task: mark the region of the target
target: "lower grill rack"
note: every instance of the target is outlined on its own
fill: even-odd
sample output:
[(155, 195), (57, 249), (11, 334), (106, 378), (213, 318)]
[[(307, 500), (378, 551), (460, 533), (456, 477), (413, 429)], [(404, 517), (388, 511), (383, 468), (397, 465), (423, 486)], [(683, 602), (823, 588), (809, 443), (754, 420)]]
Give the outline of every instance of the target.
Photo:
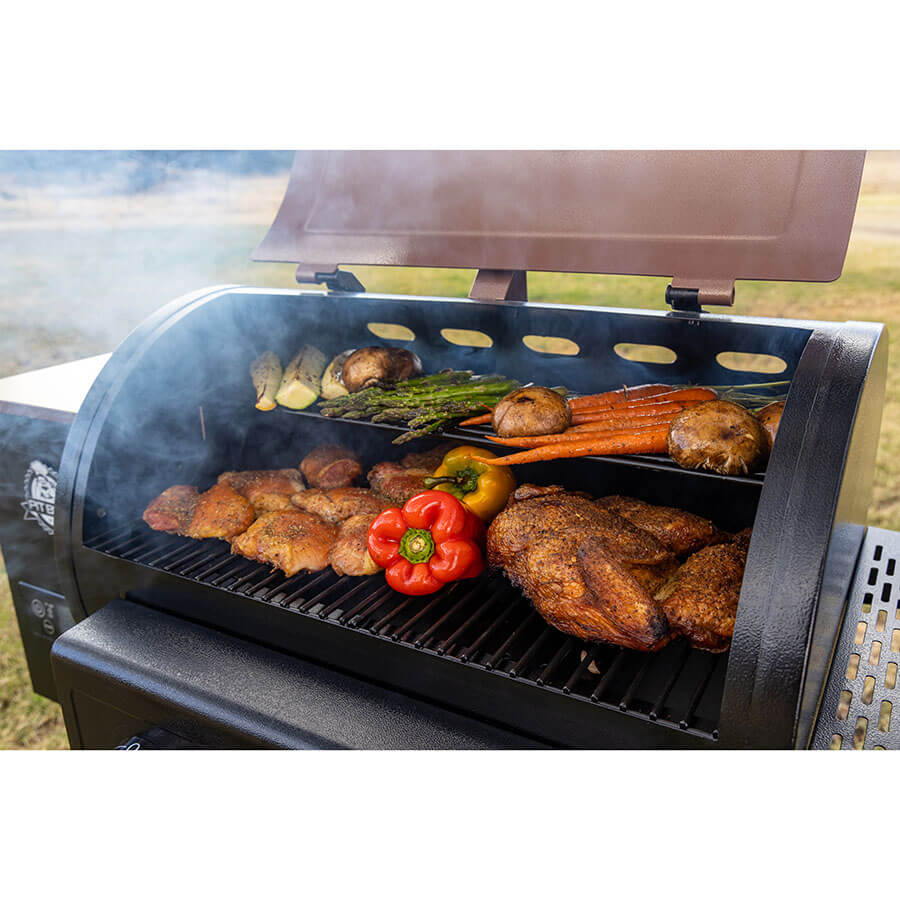
[(282, 572), (232, 554), (227, 543), (220, 541), (197, 541), (148, 531), (142, 526), (113, 530), (87, 544), (89, 549), (302, 615), (461, 663), (499, 677), (516, 679), (536, 690), (561, 694), (713, 741), (718, 738), (718, 719), (728, 654), (710, 654), (692, 649), (680, 639), (651, 655), (608, 645), (587, 643), (567, 636), (546, 624), (518, 589), (497, 574), (455, 583), (427, 597), (409, 597), (393, 591), (381, 576), (338, 576), (330, 568), (316, 573), (303, 572), (288, 578)]

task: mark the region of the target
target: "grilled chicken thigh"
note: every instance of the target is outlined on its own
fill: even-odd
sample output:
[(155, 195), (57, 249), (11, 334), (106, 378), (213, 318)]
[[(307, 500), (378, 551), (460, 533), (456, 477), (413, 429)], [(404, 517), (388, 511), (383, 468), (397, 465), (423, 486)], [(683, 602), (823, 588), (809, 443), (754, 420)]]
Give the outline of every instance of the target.
[(653, 534), (674, 554), (681, 556), (697, 551), (708, 545), (721, 542), (727, 539), (711, 522), (688, 512), (674, 508), (652, 505), (634, 498), (613, 495), (601, 498), (595, 502), (602, 508), (612, 511), (638, 527)]
[(190, 524), (199, 494), (196, 487), (185, 485), (175, 485), (168, 488), (152, 501), (145, 510), (142, 517), (145, 522), (154, 530), (178, 534), (185, 534)]
[(291, 497), (294, 506), (320, 516), (331, 524), (336, 524), (352, 516), (367, 514), (376, 515), (393, 504), (389, 501), (379, 496), (369, 489), (352, 487), (345, 487), (326, 490), (309, 489)]
[(184, 534), (192, 538), (218, 538), (228, 540), (246, 530), (255, 520), (256, 514), (250, 501), (225, 484), (217, 484), (198, 496), (190, 524)]
[(393, 504), (401, 506), (414, 495), (426, 490), (425, 478), (432, 476), (441, 463), (445, 454), (455, 445), (445, 442), (428, 451), (409, 453), (398, 462), (382, 462), (375, 465), (368, 473), (367, 478), (372, 489), (390, 500)]
[(356, 455), (350, 450), (339, 445), (329, 444), (317, 447), (306, 456), (300, 464), (300, 470), (311, 488), (328, 489), (353, 485), (362, 475), (362, 466)]
[(230, 471), (222, 473), (218, 478), (218, 483), (228, 485), (250, 501), (257, 514), (291, 507), (290, 496), (304, 490), (305, 484), (298, 469), (279, 469), (277, 470), (262, 470)]
[(732, 638), (747, 552), (743, 541), (739, 539), (733, 542), (706, 547), (691, 556), (655, 594), (655, 600), (659, 603), (673, 630), (686, 636), (693, 646), (715, 652), (727, 650)]
[(495, 518), (487, 532), (488, 563), (503, 567), (511, 581), (522, 588), (540, 614), (559, 630), (586, 640), (606, 641), (642, 650), (656, 650), (669, 640), (669, 624), (643, 583), (658, 584), (674, 559), (658, 540), (610, 512), (599, 508), (589, 497), (555, 488), (537, 489), (529, 484), (516, 490), (506, 508)]
[(214, 538), (229, 539), (249, 527), (256, 515), (251, 503), (226, 484), (218, 484), (200, 495), (193, 486), (177, 485), (169, 488), (151, 502), (143, 514), (144, 521), (152, 528), (193, 538)]
[(369, 529), (377, 514), (352, 515), (340, 524), (336, 540), (331, 550), (329, 562), (337, 574), (355, 576), (376, 574), (382, 569), (372, 560), (367, 547), (367, 537)]
[(243, 533), (232, 539), (232, 552), (254, 560), (272, 565), (282, 570), (286, 575), (291, 576), (303, 569), (318, 571), (328, 566), (329, 555), (337, 534), (335, 527), (314, 514), (297, 509), (270, 512), (263, 514)]

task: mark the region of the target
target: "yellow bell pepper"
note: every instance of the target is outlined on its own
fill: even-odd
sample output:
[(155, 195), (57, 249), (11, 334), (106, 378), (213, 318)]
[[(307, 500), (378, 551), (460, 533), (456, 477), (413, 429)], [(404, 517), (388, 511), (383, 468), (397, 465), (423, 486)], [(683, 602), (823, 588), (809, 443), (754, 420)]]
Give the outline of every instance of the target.
[(433, 476), (425, 480), (426, 487), (450, 493), (462, 502), (467, 508), (484, 521), (489, 521), (503, 509), (509, 496), (516, 487), (516, 481), (508, 468), (475, 461), (471, 457), (496, 458), (495, 454), (478, 447), (465, 445), (457, 447), (447, 453)]

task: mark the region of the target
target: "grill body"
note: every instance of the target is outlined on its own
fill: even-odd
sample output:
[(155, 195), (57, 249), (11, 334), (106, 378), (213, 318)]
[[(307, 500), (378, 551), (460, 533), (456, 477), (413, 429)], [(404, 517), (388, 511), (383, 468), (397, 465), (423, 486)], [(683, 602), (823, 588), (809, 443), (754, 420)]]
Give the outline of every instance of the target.
[[(886, 342), (880, 326), (751, 319), (508, 303), (220, 288), (179, 299), (148, 320), (112, 355), (71, 427), (61, 466), (55, 542), (61, 577), (77, 619), (90, 621), (115, 599), (118, 617), (157, 615), (266, 646), (306, 665), (322, 666), (486, 723), (511, 742), (570, 747), (804, 747), (810, 738), (863, 534), (884, 386)], [(728, 529), (754, 528), (732, 650), (716, 657), (674, 644), (650, 656), (570, 640), (543, 623), (517, 591), (496, 575), (416, 602), (392, 593), (381, 578), (341, 579), (329, 572), (290, 578), (229, 554), (224, 542), (194, 542), (152, 533), (139, 520), (147, 501), (171, 483), (209, 484), (225, 469), (293, 466), (315, 445), (334, 440), (354, 446), (368, 464), (402, 455), (391, 427), (327, 420), (312, 412), (256, 412), (246, 367), (265, 348), (288, 357), (306, 341), (330, 354), (372, 342), (405, 346), (419, 354), (428, 372), (453, 365), (586, 392), (616, 384), (649, 381), (725, 384), (759, 379), (721, 367), (716, 356), (727, 351), (779, 356), (793, 385), (766, 476), (724, 477), (682, 470), (660, 458), (584, 459), (525, 467), (518, 478), (603, 493), (621, 493), (698, 512)], [(61, 638), (56, 666), (68, 685), (91, 667), (71, 660), (100, 659), (84, 648), (97, 637), (86, 624)], [(663, 345), (676, 353), (672, 365), (632, 362), (614, 352), (620, 343)], [(522, 341), (528, 336), (565, 338), (578, 348), (574, 355), (538, 354)], [(452, 343), (446, 329), (476, 330), (492, 339), (490, 348)], [(414, 334), (410, 341), (379, 339), (372, 332), (385, 324), (403, 326)], [(477, 429), (453, 436), (491, 446)], [(240, 667), (225, 655), (221, 663), (240, 678)]]

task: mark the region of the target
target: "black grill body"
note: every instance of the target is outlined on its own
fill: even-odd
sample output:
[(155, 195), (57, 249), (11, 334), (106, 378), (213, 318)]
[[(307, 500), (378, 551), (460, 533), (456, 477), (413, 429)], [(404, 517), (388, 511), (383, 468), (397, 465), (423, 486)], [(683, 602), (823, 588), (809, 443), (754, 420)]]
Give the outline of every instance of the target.
[[(510, 742), (569, 747), (803, 747), (811, 737), (863, 536), (883, 397), (887, 343), (882, 326), (752, 319), (518, 303), (221, 288), (179, 299), (151, 318), (125, 341), (102, 371), (71, 429), (61, 465), (55, 543), (65, 593), (83, 624), (60, 638), (56, 665), (71, 697), (88, 667), (71, 660), (96, 658), (85, 647), (100, 639), (88, 624), (115, 599), (118, 617), (160, 615), (160, 622), (191, 621), (210, 633), (264, 646), (305, 666), (311, 664), (487, 724)], [(586, 392), (645, 381), (715, 384), (768, 380), (721, 367), (716, 355), (728, 351), (780, 356), (793, 385), (766, 475), (725, 477), (682, 470), (661, 457), (587, 458), (521, 468), (518, 479), (604, 493), (628, 494), (705, 515), (725, 529), (754, 528), (732, 649), (712, 656), (677, 643), (650, 655), (570, 640), (543, 623), (520, 593), (496, 574), (416, 601), (394, 594), (380, 577), (339, 578), (329, 571), (290, 578), (230, 554), (225, 542), (195, 542), (151, 532), (139, 519), (148, 501), (173, 482), (209, 486), (223, 469), (293, 467), (308, 450), (328, 440), (352, 445), (369, 465), (427, 445), (393, 446), (397, 431), (387, 426), (324, 419), (315, 412), (255, 411), (248, 363), (266, 348), (288, 359), (302, 342), (316, 343), (327, 355), (376, 342), (414, 349), (429, 372), (452, 365)], [(660, 344), (676, 352), (670, 365), (630, 362), (613, 351), (618, 343)], [(527, 348), (524, 336), (565, 337), (579, 348), (574, 355), (542, 354)], [(490, 336), (490, 348), (450, 343), (445, 329), (470, 329)], [(415, 335), (409, 342), (374, 337), (384, 324), (402, 325)], [(476, 428), (452, 436), (492, 447)], [(184, 690), (162, 680), (157, 690), (171, 690), (173, 711)], [(115, 651), (102, 659), (107, 671), (115, 662)]]

